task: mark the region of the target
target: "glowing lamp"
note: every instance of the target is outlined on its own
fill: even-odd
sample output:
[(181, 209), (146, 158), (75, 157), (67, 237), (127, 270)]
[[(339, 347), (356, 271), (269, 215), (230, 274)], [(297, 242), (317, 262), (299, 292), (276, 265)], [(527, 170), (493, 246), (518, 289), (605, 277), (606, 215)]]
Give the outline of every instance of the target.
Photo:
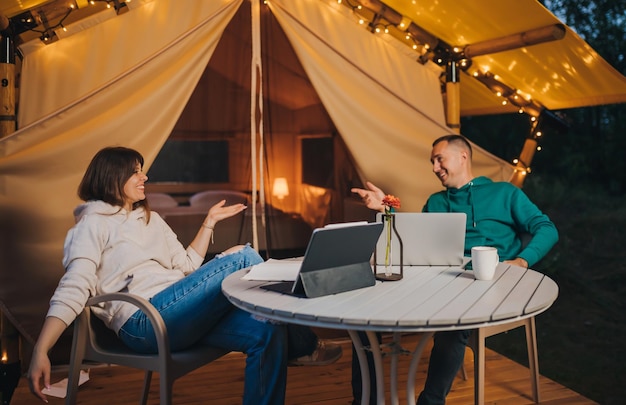
[(286, 178), (282, 177), (279, 177), (274, 179), (272, 194), (272, 195), (280, 200), (289, 195), (289, 191), (288, 184)]

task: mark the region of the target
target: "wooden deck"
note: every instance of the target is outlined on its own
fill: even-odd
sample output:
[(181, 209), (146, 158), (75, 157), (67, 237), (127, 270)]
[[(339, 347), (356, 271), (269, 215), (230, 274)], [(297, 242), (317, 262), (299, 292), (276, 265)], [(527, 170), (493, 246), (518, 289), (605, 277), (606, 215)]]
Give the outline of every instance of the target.
[[(243, 387), (243, 373), (246, 357), (238, 353), (232, 353), (178, 380), (174, 387), (174, 404), (200, 404), (223, 405), (240, 404)], [(327, 366), (289, 367), (286, 404), (310, 404), (343, 405), (350, 404), (352, 399), (350, 382), (351, 346), (348, 339), (340, 339), (344, 351), (342, 358), (334, 364)], [(90, 380), (79, 388), (78, 404), (100, 405), (138, 403), (143, 377), (143, 371), (114, 366), (110, 367), (101, 366), (90, 370)], [(530, 395), (530, 382), (528, 369), (497, 353), (488, 349), (486, 356), (486, 404), (533, 404)], [(541, 404), (563, 404), (572, 405), (596, 403), (557, 383), (542, 376), (540, 380)], [(473, 405), (473, 362), (471, 353), (468, 348), (465, 359), (467, 379), (457, 378), (447, 401), (448, 405)], [(11, 405), (17, 405), (41, 403), (28, 391), (27, 381), (22, 377), (12, 399)], [(405, 404), (406, 375), (409, 361), (409, 356), (400, 356), (399, 369), (400, 404)], [(430, 346), (426, 348), (417, 376), (416, 391), (419, 392), (424, 382)], [(149, 404), (159, 404), (157, 377), (151, 388)], [(417, 334), (403, 338), (403, 346), (413, 348), (417, 341)], [(66, 371), (60, 370), (54, 373), (52, 383), (66, 377)], [(50, 405), (63, 404), (63, 399), (48, 397)]]

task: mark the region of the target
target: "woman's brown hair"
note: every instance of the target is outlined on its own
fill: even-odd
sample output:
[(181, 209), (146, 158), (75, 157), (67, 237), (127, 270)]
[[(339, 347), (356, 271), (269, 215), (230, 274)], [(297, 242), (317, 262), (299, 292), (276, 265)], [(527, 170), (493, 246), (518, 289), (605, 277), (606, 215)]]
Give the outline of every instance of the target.
[[(143, 167), (144, 162), (144, 158), (138, 151), (124, 147), (107, 147), (100, 150), (92, 159), (84, 175), (78, 188), (78, 196), (84, 201), (89, 201), (100, 200), (115, 206), (124, 207), (126, 201), (126, 197), (123, 190), (126, 183), (131, 176), (135, 173), (137, 164)], [(145, 199), (133, 204), (133, 209), (140, 207), (144, 207), (146, 214), (146, 218), (149, 223), (150, 211), (147, 200)]]

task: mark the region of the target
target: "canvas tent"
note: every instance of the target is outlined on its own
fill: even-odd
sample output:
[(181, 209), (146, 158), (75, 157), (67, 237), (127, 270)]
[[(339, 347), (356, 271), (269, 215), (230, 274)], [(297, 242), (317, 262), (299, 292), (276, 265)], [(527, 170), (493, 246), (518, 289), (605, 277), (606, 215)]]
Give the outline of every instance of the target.
[[(2, 228), (0, 243), (0, 308), (31, 343), (38, 333), (50, 296), (64, 269), (60, 266), (64, 235), (73, 222), (70, 213), (78, 202), (75, 189), (90, 158), (103, 146), (118, 144), (136, 148), (146, 156), (148, 168), (171, 133), (180, 124), (178, 120), (208, 66), (227, 77), (237, 70), (237, 56), (253, 44), (238, 44), (235, 37), (222, 34), (241, 7), (250, 7), (249, 1), (134, 0), (130, 11), (119, 16), (113, 11), (99, 13), (74, 23), (55, 43), (46, 46), (37, 41), (21, 45), (23, 60), (20, 87), (19, 131), (0, 140), (0, 208)], [(286, 133), (298, 126), (305, 133), (337, 130), (350, 153), (360, 178), (374, 181), (389, 192), (402, 196), (405, 210), (420, 210), (426, 196), (441, 187), (431, 173), (428, 158), (432, 140), (451, 131), (446, 127), (440, 77), (442, 71), (431, 64), (417, 64), (415, 53), (396, 40), (372, 34), (355, 22), (353, 12), (336, 1), (314, 0), (272, 0), (259, 11), (271, 14), (282, 28), (317, 96), (322, 106), (304, 101), (299, 94), (282, 94), (282, 101), (274, 101), (287, 121), (280, 129)], [(476, 146), (475, 173), (499, 180), (509, 180), (514, 168)], [(621, 93), (591, 100), (569, 93), (559, 97), (553, 108), (571, 107), (602, 102), (626, 101), (626, 83), (618, 80), (610, 89)], [(472, 83), (460, 96), (475, 103), (461, 112), (495, 112), (494, 95)], [(287, 145), (273, 153), (270, 170), (292, 170), (295, 163)], [(231, 94), (219, 94), (208, 116), (242, 108), (229, 102)], [(508, 6), (522, 3), (550, 22), (556, 18), (533, 1), (509, 1)], [(212, 57), (222, 39), (233, 41), (222, 56), (231, 60), (213, 61)], [(597, 55), (580, 70), (608, 68)], [(333, 126), (319, 127), (326, 113)], [(288, 109), (289, 102), (302, 103), (299, 109)], [(467, 2), (467, 12), (482, 15)], [(237, 134), (251, 129), (238, 123)], [(269, 77), (274, 73), (265, 66), (261, 73)], [(550, 108), (550, 91), (539, 89), (547, 94), (546, 106)], [(405, 3), (396, 0), (391, 6), (401, 8)], [(448, 10), (459, 7), (453, 2), (447, 2)], [(306, 209), (301, 200), (293, 209)], [(447, 38), (448, 43), (459, 43), (461, 39)], [(504, 13), (504, 9), (492, 1), (494, 8)], [(436, 33), (444, 37), (451, 34), (443, 30)], [(297, 185), (299, 180), (292, 175), (291, 183)], [(602, 80), (593, 75), (583, 79)], [(247, 123), (255, 121), (248, 112)], [(243, 163), (251, 157), (238, 157)], [(432, 8), (433, 19), (439, 10)], [(234, 29), (249, 30), (248, 25)], [(575, 41), (581, 40), (568, 31)], [(259, 132), (251, 138), (259, 140)], [(304, 80), (296, 75), (290, 79)]]

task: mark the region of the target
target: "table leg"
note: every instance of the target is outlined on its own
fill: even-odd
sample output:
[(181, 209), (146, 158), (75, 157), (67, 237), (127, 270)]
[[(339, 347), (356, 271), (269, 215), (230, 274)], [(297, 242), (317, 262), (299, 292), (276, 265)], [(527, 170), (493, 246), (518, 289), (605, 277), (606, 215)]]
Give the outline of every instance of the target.
[(536, 329), (535, 318), (534, 316), (526, 320), (525, 329), (529, 362), (529, 366), (531, 377), (531, 384), (534, 403), (540, 403), (539, 382), (538, 359), (538, 354), (536, 334)]
[(401, 334), (397, 332), (393, 332), (393, 341), (390, 353), (391, 357), (390, 366), (390, 385), (391, 401), (392, 405), (398, 405), (399, 401), (397, 393), (398, 393), (397, 375), (398, 359), (398, 354), (402, 353), (401, 340)]
[(366, 355), (365, 354), (365, 349), (359, 336), (357, 331), (351, 330), (347, 330), (352, 340), (358, 359), (360, 368), (362, 383), (362, 390), (361, 405), (368, 405), (370, 398), (370, 382), (369, 369)]
[(416, 400), (415, 389), (414, 387), (419, 361), (422, 355), (423, 350), (427, 342), (431, 339), (435, 332), (424, 332), (421, 338), (412, 355), (407, 382), (407, 404), (414, 404)]
[(378, 338), (375, 332), (371, 331), (367, 331), (366, 333), (370, 343), (370, 349), (372, 353), (374, 362), (376, 376), (377, 392), (377, 405), (384, 405), (385, 403), (384, 375), (382, 356), (380, 347), (381, 343)]
[(478, 328), (475, 333), (476, 342), (474, 354), (475, 373), (474, 374), (474, 389), (475, 405), (484, 405), (484, 393), (485, 371), (485, 343), (486, 337), (485, 328)]
[[(359, 363), (362, 380), (362, 392), (361, 405), (368, 405), (370, 398), (370, 374), (365, 350), (370, 350), (374, 361), (374, 367), (376, 375), (377, 396), (376, 400), (378, 405), (385, 405), (384, 372), (383, 357), (381, 348), (382, 344), (375, 332), (369, 331), (365, 332), (369, 341), (369, 349), (365, 348), (358, 332), (350, 330), (348, 332), (353, 342)], [(397, 381), (398, 354), (409, 352), (401, 348), (401, 333), (393, 333), (393, 342), (390, 350), (388, 354), (391, 355), (390, 374), (390, 393), (392, 405), (399, 405)], [(415, 400), (414, 391), (414, 384), (418, 361), (421, 356), (424, 347), (433, 333), (425, 333), (419, 342), (417, 347), (414, 352), (409, 373), (408, 388), (408, 398), (414, 398), (408, 401), (409, 404), (413, 404)]]

